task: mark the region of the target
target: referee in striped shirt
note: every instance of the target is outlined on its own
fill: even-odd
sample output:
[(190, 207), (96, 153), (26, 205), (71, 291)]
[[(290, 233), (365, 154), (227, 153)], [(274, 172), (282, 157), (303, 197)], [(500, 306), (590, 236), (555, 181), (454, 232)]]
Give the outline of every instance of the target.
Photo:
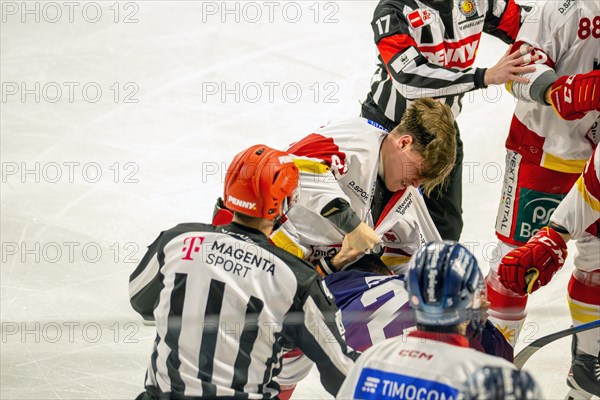
[(163, 232), (150, 246), (142, 261), (130, 277), (130, 300), (134, 309), (146, 319), (156, 321), (156, 337), (145, 379), (145, 390), (136, 400), (225, 398), (242, 399), (273, 399), (280, 393), (276, 377), (280, 371), (283, 351), (299, 347), (318, 366), (324, 388), (335, 396), (358, 355), (345, 343), (340, 313), (324, 282), (311, 265), (270, 243), (268, 237), (276, 220), (291, 207), (298, 182), (298, 170), (288, 154), (258, 144), (237, 155), (227, 171), (224, 193), (225, 206), (234, 213), (233, 223), (221, 226), (196, 223), (185, 223)]

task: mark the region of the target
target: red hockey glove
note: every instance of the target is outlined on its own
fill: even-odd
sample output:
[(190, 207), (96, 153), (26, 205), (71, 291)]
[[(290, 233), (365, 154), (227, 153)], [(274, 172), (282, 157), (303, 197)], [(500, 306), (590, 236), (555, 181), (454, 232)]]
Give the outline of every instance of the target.
[(562, 119), (569, 120), (573, 120), (583, 118), (588, 111), (596, 110), (600, 110), (600, 70), (595, 70), (588, 73), (569, 76), (561, 76), (552, 86), (550, 96), (550, 101), (552, 106)]
[(554, 230), (549, 227), (544, 227), (536, 234), (524, 245), (509, 252), (501, 261), (498, 272), (500, 282), (506, 287), (518, 294), (523, 295), (530, 293), (547, 284), (555, 273), (563, 266), (567, 253), (566, 244), (562, 237)]

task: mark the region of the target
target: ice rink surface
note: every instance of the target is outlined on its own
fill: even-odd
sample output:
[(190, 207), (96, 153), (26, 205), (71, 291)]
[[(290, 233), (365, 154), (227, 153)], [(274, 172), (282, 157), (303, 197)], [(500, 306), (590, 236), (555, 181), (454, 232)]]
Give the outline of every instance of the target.
[[(209, 222), (215, 198), (219, 196), (227, 162), (244, 147), (261, 142), (280, 149), (328, 121), (356, 116), (374, 70), (376, 52), (369, 23), (376, 1), (220, 2), (174, 1), (42, 3), (44, 2), (2, 2), (1, 49), (1, 229), (2, 255), (0, 304), (2, 329), (0, 399), (132, 399), (142, 390), (145, 370), (150, 354), (154, 328), (144, 326), (128, 303), (127, 278), (159, 232), (181, 222)], [(503, 89), (493, 87), (467, 95), (459, 124), (465, 145), (463, 242), (470, 245), (486, 272), (495, 240), (493, 229), (504, 167), (504, 143), (515, 102)], [(549, 285), (530, 298), (528, 319), (517, 350), (534, 339), (570, 326), (565, 287), (573, 264), (568, 264)], [(565, 377), (571, 361), (568, 338), (542, 349), (525, 367), (541, 382), (546, 399), (561, 399), (566, 393)], [(477, 66), (492, 66), (508, 48), (501, 41), (484, 35), (478, 51)], [(313, 374), (297, 389), (294, 398), (330, 398)]]

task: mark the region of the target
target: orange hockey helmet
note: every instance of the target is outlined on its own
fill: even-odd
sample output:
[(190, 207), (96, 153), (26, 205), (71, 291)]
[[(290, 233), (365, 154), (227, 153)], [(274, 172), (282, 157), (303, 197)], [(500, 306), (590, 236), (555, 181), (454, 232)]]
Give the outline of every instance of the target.
[(269, 219), (274, 219), (286, 213), (293, 203), (297, 194), (296, 190), (299, 183), (299, 173), (298, 169), (288, 154), (263, 145), (255, 145), (235, 156), (227, 171), (224, 189), (224, 202), (226, 207), (233, 211), (253, 217)]

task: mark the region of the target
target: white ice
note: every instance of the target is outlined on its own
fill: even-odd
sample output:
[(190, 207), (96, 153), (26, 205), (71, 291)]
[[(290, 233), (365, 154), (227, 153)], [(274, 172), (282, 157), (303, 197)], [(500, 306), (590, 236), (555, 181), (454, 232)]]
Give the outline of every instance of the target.
[[(359, 113), (359, 101), (365, 97), (376, 60), (370, 22), (376, 1), (294, 2), (255, 2), (146, 1), (83, 3), (2, 2), (1, 38), (1, 154), (2, 167), (1, 370), (1, 399), (132, 399), (142, 390), (145, 370), (150, 355), (153, 327), (145, 327), (128, 303), (127, 278), (159, 232), (181, 222), (210, 220), (214, 200), (220, 193), (225, 163), (241, 149), (259, 142), (282, 148), (329, 120), (353, 117)], [(484, 270), (495, 239), (493, 226), (500, 194), (505, 140), (515, 101), (502, 89), (494, 87), (468, 95), (459, 122), (465, 146), (463, 241), (471, 245)], [(569, 263), (548, 286), (530, 298), (528, 322), (517, 349), (541, 336), (570, 326), (566, 297), (566, 284), (572, 267)], [(542, 384), (546, 399), (562, 399), (567, 391), (565, 378), (570, 362), (568, 338), (541, 350), (526, 366)], [(495, 38), (484, 36), (478, 50), (477, 66), (492, 66), (508, 47)], [(329, 398), (314, 372), (298, 389), (294, 398)]]

